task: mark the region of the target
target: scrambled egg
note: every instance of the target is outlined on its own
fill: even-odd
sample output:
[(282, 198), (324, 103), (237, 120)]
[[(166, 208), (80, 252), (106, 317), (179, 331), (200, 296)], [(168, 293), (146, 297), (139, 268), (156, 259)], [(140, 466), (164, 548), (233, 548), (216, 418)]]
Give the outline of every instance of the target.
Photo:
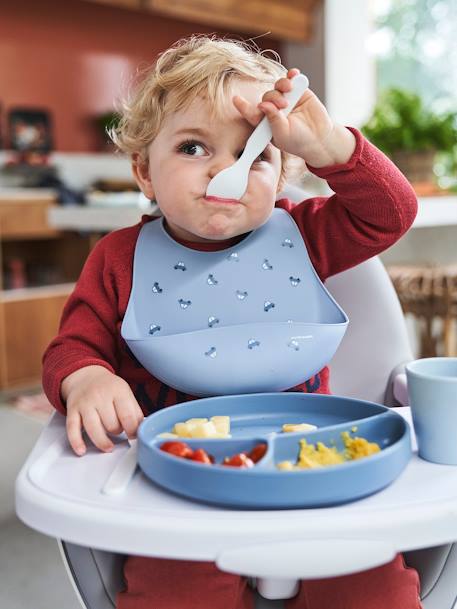
[(380, 452), (380, 446), (374, 442), (368, 442), (365, 438), (359, 437), (351, 437), (348, 432), (342, 432), (342, 436), (345, 447), (346, 460), (354, 460), (370, 456), (371, 455)]
[(288, 471), (311, 468), (317, 468), (344, 463), (346, 461), (354, 460), (366, 457), (381, 451), (377, 443), (367, 441), (364, 437), (351, 437), (349, 432), (342, 432), (341, 436), (345, 447), (344, 451), (338, 451), (336, 447), (329, 447), (320, 441), (315, 444), (310, 444), (304, 439), (300, 439), (300, 449), (297, 462), (295, 464), (290, 461), (284, 461), (277, 464), (277, 468), (284, 471)]

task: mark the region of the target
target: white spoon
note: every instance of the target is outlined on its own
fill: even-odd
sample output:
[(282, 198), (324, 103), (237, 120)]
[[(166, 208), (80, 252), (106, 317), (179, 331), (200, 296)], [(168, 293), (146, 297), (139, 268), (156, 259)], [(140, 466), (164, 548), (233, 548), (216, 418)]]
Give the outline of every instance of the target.
[[(241, 156), (234, 164), (215, 175), (209, 183), (207, 190), (206, 195), (222, 198), (238, 200), (242, 197), (246, 190), (248, 181), (249, 171), (253, 162), (264, 150), (272, 138), (272, 133), (268, 120), (265, 116), (255, 129), (247, 141), (243, 152)], [(308, 79), (304, 74), (299, 74), (291, 79), (292, 87), (291, 91), (284, 93), (284, 96), (288, 102), (288, 106), (280, 111), (286, 116), (289, 114), (308, 87), (309, 83)]]
[(130, 446), (125, 453), (120, 459), (111, 473), (101, 490), (105, 495), (118, 495), (124, 492), (129, 484), (135, 473), (137, 468), (137, 440), (128, 440)]

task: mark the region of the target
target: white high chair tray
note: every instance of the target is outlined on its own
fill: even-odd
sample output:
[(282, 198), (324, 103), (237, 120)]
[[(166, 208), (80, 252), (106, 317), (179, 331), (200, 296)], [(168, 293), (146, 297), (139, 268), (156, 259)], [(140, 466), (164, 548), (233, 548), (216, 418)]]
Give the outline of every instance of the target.
[[(315, 509), (246, 511), (215, 508), (178, 497), (154, 485), (138, 470), (124, 493), (116, 495), (103, 494), (101, 490), (116, 465), (128, 448), (127, 442), (117, 443), (112, 453), (103, 454), (92, 447), (82, 459), (73, 454), (66, 440), (64, 417), (56, 413), (51, 419), (18, 476), (16, 487), (16, 507), (18, 515), (27, 525), (45, 534), (78, 544), (116, 552), (160, 557), (215, 561), (223, 570), (258, 577), (310, 578), (340, 575), (373, 567), (388, 562), (399, 552), (438, 545), (457, 540), (457, 467), (432, 464), (421, 459), (415, 453), (405, 471), (387, 488), (365, 499), (337, 507)], [(410, 421), (409, 408), (397, 408), (398, 412)]]

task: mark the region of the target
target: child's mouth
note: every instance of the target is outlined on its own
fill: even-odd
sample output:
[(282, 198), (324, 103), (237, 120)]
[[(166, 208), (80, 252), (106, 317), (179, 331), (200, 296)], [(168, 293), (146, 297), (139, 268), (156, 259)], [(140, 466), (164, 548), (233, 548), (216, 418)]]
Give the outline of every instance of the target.
[(206, 196), (203, 198), (207, 201), (215, 203), (224, 204), (234, 205), (235, 204), (239, 204), (240, 202), (239, 200), (212, 196)]

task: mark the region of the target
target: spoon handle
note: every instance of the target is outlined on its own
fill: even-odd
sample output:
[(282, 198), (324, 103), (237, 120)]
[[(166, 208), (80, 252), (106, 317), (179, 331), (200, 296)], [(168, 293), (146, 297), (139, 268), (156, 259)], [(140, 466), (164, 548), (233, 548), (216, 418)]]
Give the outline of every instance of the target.
[(124, 492), (134, 475), (137, 467), (137, 440), (129, 440), (130, 445), (126, 452), (120, 459), (111, 473), (109, 477), (103, 486), (102, 493), (109, 495), (116, 495)]
[[(266, 148), (272, 137), (272, 132), (267, 117), (264, 117), (250, 136), (247, 142), (242, 156), (252, 161)], [(293, 109), (309, 85), (308, 78), (301, 73), (291, 79), (292, 86), (292, 90), (283, 94), (288, 102), (288, 106), (280, 111), (287, 116)]]

